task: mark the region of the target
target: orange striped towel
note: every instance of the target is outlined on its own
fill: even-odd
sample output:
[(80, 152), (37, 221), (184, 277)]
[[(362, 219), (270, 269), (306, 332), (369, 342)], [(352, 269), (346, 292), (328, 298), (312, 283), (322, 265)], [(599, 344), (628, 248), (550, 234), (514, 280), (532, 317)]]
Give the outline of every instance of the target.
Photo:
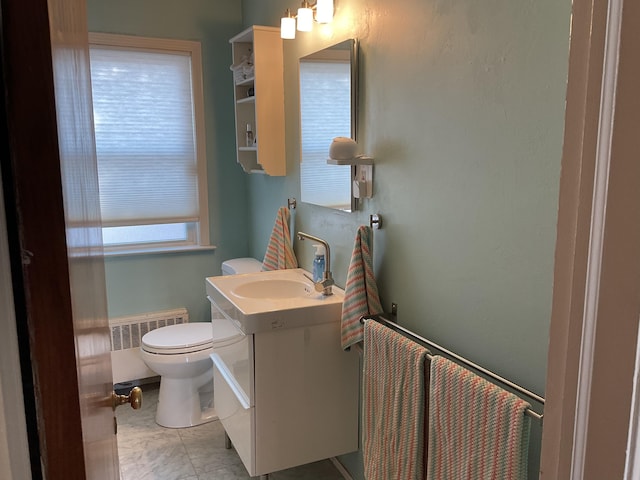
[(292, 248), (290, 237), (289, 223), (290, 219), (290, 213), (287, 207), (280, 207), (278, 211), (273, 229), (264, 258), (262, 269), (263, 271), (296, 268), (298, 267), (298, 263)]
[(523, 414), (530, 405), (520, 398), (447, 359), (438, 356), (431, 359), (429, 413), (429, 427), (427, 480), (458, 479), (478, 479), (519, 480), (527, 478), (528, 451), (530, 418)]
[(373, 270), (372, 259), (372, 238), (373, 234), (371, 228), (367, 226), (360, 226), (356, 234), (355, 242), (348, 271), (341, 317), (341, 345), (344, 350), (363, 339), (363, 328), (359, 319), (364, 315), (370, 315), (382, 313), (382, 309)]
[(363, 386), (363, 451), (365, 474), (366, 480), (423, 480), (425, 472), (425, 427), (427, 400), (425, 375), (428, 371), (425, 366), (428, 350), (398, 333), (374, 321), (366, 321), (364, 329)]

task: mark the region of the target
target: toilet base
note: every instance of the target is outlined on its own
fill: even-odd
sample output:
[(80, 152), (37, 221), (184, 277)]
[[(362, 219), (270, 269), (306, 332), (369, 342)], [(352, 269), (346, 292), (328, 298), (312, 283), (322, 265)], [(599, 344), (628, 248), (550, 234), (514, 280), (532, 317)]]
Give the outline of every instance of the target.
[(213, 407), (212, 380), (199, 389), (197, 385), (201, 382), (195, 382), (191, 379), (178, 379), (161, 377), (156, 416), (156, 423), (161, 426), (169, 428), (184, 428), (203, 424), (218, 419), (217, 415)]

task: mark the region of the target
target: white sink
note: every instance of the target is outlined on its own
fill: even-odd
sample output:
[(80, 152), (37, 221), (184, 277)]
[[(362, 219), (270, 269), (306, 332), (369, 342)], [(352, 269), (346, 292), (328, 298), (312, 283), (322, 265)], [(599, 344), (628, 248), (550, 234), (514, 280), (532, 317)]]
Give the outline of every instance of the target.
[(312, 285), (311, 287), (306, 283), (298, 280), (280, 279), (267, 279), (265, 280), (255, 280), (244, 283), (231, 290), (233, 294), (239, 297), (267, 299), (279, 299), (309, 296), (314, 291)]
[(206, 280), (207, 295), (214, 305), (224, 316), (234, 321), (245, 334), (250, 334), (284, 328), (291, 328), (340, 321), (344, 291), (333, 285), (333, 295), (325, 296), (316, 292), (312, 281), (305, 277), (306, 271), (298, 268), (236, 275), (209, 277)]

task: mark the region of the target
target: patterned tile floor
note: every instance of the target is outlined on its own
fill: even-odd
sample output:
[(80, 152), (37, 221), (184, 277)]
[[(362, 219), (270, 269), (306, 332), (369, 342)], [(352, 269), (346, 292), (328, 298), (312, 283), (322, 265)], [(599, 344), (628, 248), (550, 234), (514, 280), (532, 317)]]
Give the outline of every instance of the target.
[[(117, 411), (118, 429), (118, 450), (122, 480), (226, 480), (251, 479), (234, 449), (226, 449), (224, 445), (224, 429), (218, 420), (200, 426), (183, 429), (170, 429), (158, 426), (154, 421), (158, 392), (157, 384), (143, 386), (143, 407), (138, 412), (121, 406)], [(269, 480), (343, 480), (343, 476), (328, 459), (310, 464), (270, 474)]]

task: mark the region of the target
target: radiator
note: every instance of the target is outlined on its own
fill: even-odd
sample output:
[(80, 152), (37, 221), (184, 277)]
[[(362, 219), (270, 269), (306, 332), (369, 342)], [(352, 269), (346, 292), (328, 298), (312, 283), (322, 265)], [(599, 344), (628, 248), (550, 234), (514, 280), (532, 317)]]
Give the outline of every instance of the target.
[(185, 323), (189, 323), (189, 316), (185, 307), (171, 310), (161, 311), (109, 319), (109, 324), (111, 336), (111, 352), (113, 380), (114, 384), (157, 376), (156, 373), (149, 369), (140, 357), (139, 348), (143, 336), (148, 332), (164, 326)]

